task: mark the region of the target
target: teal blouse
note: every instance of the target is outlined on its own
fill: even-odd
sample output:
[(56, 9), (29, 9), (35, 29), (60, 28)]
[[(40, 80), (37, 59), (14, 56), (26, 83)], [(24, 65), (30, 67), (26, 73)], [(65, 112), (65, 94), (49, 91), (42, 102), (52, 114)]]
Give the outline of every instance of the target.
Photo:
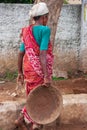
[[(40, 48), (40, 50), (47, 50), (48, 48), (48, 44), (50, 40), (50, 36), (51, 32), (50, 28), (48, 26), (38, 25), (36, 26), (34, 26), (33, 29), (33, 33), (34, 37), (36, 40), (36, 41), (38, 44)], [(21, 43), (20, 46), (20, 51), (25, 51), (25, 48), (24, 43)]]

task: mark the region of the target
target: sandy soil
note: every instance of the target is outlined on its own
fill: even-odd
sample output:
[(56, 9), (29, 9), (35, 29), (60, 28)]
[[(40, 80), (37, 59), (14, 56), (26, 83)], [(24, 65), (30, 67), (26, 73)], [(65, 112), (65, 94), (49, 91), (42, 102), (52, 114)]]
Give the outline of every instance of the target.
[[(62, 94), (74, 94), (87, 93), (87, 79), (83, 78), (75, 78), (77, 79), (72, 79), (57, 81), (53, 81), (52, 84), (57, 88), (59, 88)], [(20, 86), (17, 90), (17, 85), (15, 80), (14, 82), (10, 82), (0, 83), (0, 102), (9, 100), (11, 101), (15, 101), (23, 99), (21, 98), (26, 98), (25, 91), (24, 87), (22, 86)], [(57, 124), (56, 127), (52, 128), (52, 130), (87, 130), (87, 124), (83, 124), (73, 125), (71, 124), (67, 125)], [(49, 126), (48, 128), (42, 130), (49, 130)], [(19, 129), (14, 129), (17, 130)]]
[[(52, 84), (61, 91), (62, 94), (74, 94), (87, 93), (87, 79), (83, 78), (75, 78), (77, 79), (72, 79), (57, 81), (53, 81)], [(0, 83), (0, 102), (3, 101), (9, 100), (14, 101), (19, 100), (26, 97), (24, 86), (19, 86), (18, 90), (17, 87), (16, 81), (13, 82), (10, 82)]]
[[(47, 127), (40, 129), (43, 130), (50, 130), (48, 129), (55, 130), (87, 130), (87, 124), (81, 124), (75, 125), (69, 124), (67, 125), (60, 125), (53, 127)], [(15, 129), (13, 130), (20, 130), (17, 128)], [(32, 130), (30, 129), (29, 128), (28, 126), (28, 129), (29, 130)]]
[(73, 125), (69, 124), (70, 125), (62, 125), (58, 126), (56, 130), (87, 130), (87, 124), (83, 124), (79, 125), (81, 124), (77, 125)]
[(81, 0), (66, 0), (70, 3), (68, 4), (81, 4)]

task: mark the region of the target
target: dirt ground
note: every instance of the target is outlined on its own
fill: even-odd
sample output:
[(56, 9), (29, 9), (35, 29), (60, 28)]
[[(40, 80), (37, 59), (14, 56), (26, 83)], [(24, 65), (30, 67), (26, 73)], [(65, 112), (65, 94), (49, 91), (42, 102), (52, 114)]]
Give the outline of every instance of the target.
[(58, 127), (54, 130), (87, 130), (87, 124), (72, 125), (70, 124), (68, 125), (64, 125), (56, 126)]
[[(85, 78), (77, 78), (73, 79), (63, 80), (56, 81), (52, 81), (52, 85), (53, 85), (60, 90), (62, 94), (74, 94), (87, 93), (87, 79)], [(0, 82), (0, 102), (9, 100), (11, 101), (15, 101), (23, 99), (21, 98), (26, 98), (25, 91), (24, 87), (23, 86), (19, 86), (19, 88), (17, 88), (17, 86), (16, 81), (6, 81), (4, 82)], [(50, 130), (87, 130), (87, 124), (85, 124), (71, 125), (73, 124), (63, 125), (60, 124), (56, 125), (56, 127)], [(49, 128), (49, 127), (45, 129), (46, 130), (50, 129)]]
[[(83, 124), (75, 125), (70, 124), (66, 125), (60, 125), (53, 129), (54, 130), (87, 130), (87, 124)], [(46, 130), (50, 130), (48, 129), (50, 128), (46, 129)]]
[[(74, 79), (63, 80), (57, 81), (52, 81), (53, 86), (54, 86), (60, 90), (62, 94), (74, 94), (87, 93), (87, 79), (83, 78), (78, 78)], [(25, 98), (26, 95), (25, 92), (24, 86), (19, 86), (17, 89), (17, 86), (16, 81), (11, 81), (13, 82), (9, 81), (6, 81), (8, 82), (0, 82), (0, 102), (3, 101), (9, 100), (14, 101), (19, 100), (23, 98)]]
[(81, 0), (66, 0), (70, 3), (68, 4), (81, 4)]
[[(54, 127), (49, 126), (51, 127), (44, 127), (40, 130), (87, 130), (87, 124), (80, 124), (76, 125), (68, 124), (67, 125), (61, 124), (63, 125), (59, 125)], [(14, 129), (17, 130), (19, 129)], [(27, 129), (29, 130), (29, 128)]]

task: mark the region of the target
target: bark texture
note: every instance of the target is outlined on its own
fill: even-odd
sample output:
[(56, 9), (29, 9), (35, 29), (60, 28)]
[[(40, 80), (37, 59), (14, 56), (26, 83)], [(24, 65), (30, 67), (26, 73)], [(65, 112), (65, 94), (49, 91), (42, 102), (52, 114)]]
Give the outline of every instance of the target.
[(49, 9), (49, 13), (50, 11), (49, 16), (48, 25), (50, 26), (51, 30), (51, 40), (54, 45), (55, 36), (57, 27), (57, 25), (60, 14), (61, 9), (63, 4), (63, 0), (35, 0), (35, 3), (42, 2), (46, 2)]

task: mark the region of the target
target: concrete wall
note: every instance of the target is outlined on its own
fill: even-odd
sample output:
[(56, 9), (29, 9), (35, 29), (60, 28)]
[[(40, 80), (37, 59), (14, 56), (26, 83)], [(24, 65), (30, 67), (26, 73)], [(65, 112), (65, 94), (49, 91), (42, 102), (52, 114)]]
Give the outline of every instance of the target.
[(13, 70), (17, 68), (17, 59), (18, 49), (20, 41), (19, 37), (20, 31), (22, 27), (28, 25), (29, 21), (28, 15), (29, 13), (29, 9), (32, 7), (28, 5), (18, 4), (19, 5), (13, 4), (0, 4), (0, 56), (1, 54), (0, 59), (0, 73), (4, 72), (6, 69), (10, 69)]
[[(55, 39), (54, 53), (55, 57), (54, 64), (54, 75), (56, 75), (57, 77), (58, 71), (70, 71), (78, 69), (79, 65), (80, 55), (79, 56), (80, 50), (80, 46), (81, 42), (80, 38), (81, 26), (81, 5), (64, 5), (61, 12), (59, 20), (56, 34)], [(17, 57), (19, 44), (20, 42), (19, 37), (20, 31), (23, 26), (28, 25), (29, 18), (28, 15), (29, 9), (30, 9), (32, 5), (18, 4), (0, 4), (0, 55), (1, 53), (0, 60), (0, 73), (4, 72), (7, 69), (9, 69), (13, 70), (17, 68)]]
[(86, 12), (84, 12), (85, 6), (86, 3), (87, 5), (87, 0), (83, 0), (82, 9), (82, 15), (81, 26), (82, 24), (81, 29), (81, 44), (80, 49), (81, 47), (80, 54), (80, 69), (84, 70), (84, 72), (87, 72), (87, 6), (86, 8)]
[(56, 62), (54, 62), (54, 68), (55, 68), (54, 70), (57, 75), (58, 73), (59, 69), (61, 71), (66, 71), (66, 70), (70, 72), (78, 69), (79, 67), (79, 61), (80, 57), (79, 56), (80, 50), (81, 38), (80, 40), (81, 34), (81, 5), (64, 5), (62, 9), (58, 23), (56, 34), (55, 41), (55, 45), (54, 49), (55, 59)]

